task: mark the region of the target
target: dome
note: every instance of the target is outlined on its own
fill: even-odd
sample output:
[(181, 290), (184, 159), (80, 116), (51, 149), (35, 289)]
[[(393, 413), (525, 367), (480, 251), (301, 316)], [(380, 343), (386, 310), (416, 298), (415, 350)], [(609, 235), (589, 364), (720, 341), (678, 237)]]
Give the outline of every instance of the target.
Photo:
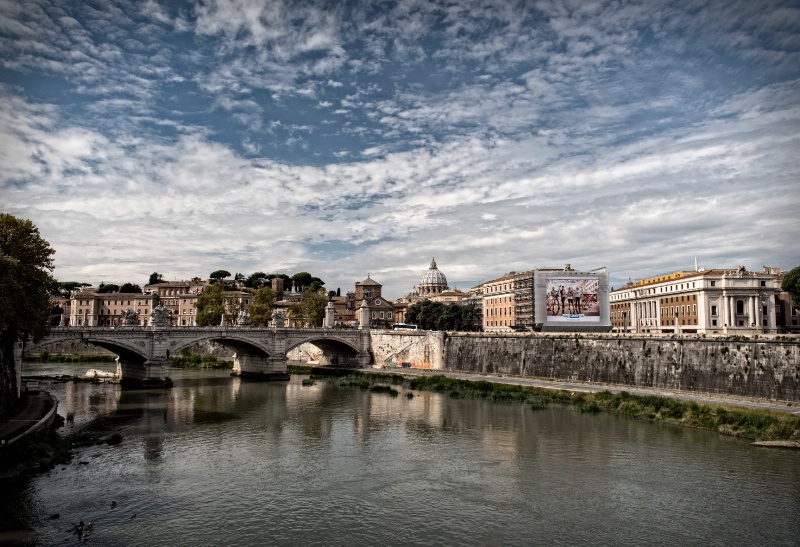
[(422, 296), (440, 293), (448, 288), (446, 276), (438, 269), (434, 258), (432, 261), (428, 270), (422, 277), (419, 283), (419, 294)]

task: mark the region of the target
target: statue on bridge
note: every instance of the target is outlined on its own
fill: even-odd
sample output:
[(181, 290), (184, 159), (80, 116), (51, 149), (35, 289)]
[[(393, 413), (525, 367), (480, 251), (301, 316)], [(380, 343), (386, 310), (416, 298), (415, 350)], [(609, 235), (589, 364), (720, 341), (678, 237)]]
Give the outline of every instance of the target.
[(237, 326), (250, 326), (250, 316), (245, 310), (241, 310), (238, 314), (236, 322)]
[(285, 313), (276, 309), (273, 312), (272, 317), (273, 327), (278, 328), (284, 328), (285, 324)]
[(122, 318), (122, 326), (126, 327), (137, 326), (139, 325), (139, 312), (129, 308), (124, 310), (121, 314)]
[(171, 310), (162, 304), (152, 309), (151, 316), (151, 325), (157, 327), (165, 327), (170, 326), (172, 313)]

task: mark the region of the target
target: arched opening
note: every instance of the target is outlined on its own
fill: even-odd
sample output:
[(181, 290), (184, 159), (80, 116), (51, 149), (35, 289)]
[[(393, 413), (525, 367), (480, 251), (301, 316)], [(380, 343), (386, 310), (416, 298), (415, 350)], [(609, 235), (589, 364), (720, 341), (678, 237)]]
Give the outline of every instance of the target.
[(736, 311), (737, 315), (743, 315), (744, 313), (744, 301), (742, 300), (737, 300), (736, 307)]
[(310, 338), (296, 343), (287, 348), (287, 354), (294, 349), (303, 344), (310, 344), (319, 349), (321, 353), (321, 357), (319, 361), (319, 365), (344, 366), (358, 366), (359, 362), (359, 350), (344, 341), (327, 338), (322, 338), (318, 339)]

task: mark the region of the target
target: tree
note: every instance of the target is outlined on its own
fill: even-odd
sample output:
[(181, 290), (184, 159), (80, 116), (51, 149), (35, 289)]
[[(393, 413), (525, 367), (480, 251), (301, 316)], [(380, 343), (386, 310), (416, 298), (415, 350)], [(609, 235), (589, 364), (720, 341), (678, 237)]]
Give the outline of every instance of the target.
[(256, 272), (248, 276), (244, 281), (244, 286), (250, 288), (257, 289), (269, 283), (269, 276), (263, 272)]
[(271, 318), (275, 300), (275, 294), (270, 287), (262, 287), (255, 290), (253, 294), (252, 301), (248, 309), (252, 326), (259, 327), (267, 327)]
[(163, 279), (163, 275), (156, 272), (153, 272), (150, 276), (149, 278), (148, 285), (151, 285), (163, 283), (167, 282)]
[(119, 289), (119, 293), (141, 293), (142, 291), (138, 285), (129, 283), (124, 283)]
[(794, 268), (784, 275), (782, 282), (781, 289), (790, 294), (792, 301), (792, 305), (793, 309), (800, 309), (800, 266)]
[(0, 300), (0, 416), (8, 413), (17, 397), (17, 372), (14, 364), (13, 349), (17, 340), (39, 339), (49, 331), (50, 295), (59, 285), (51, 274), (54, 268), (52, 257), (54, 251), (46, 240), (41, 237), (37, 228), (31, 221), (19, 219), (9, 214), (0, 213)]
[(79, 288), (91, 286), (91, 284), (79, 282), (59, 282), (57, 290), (52, 295), (68, 298), (71, 296), (71, 292)]
[(231, 276), (231, 273), (225, 270), (217, 270), (212, 272), (209, 276), (209, 278), (214, 280), (218, 282), (226, 278)]
[(244, 304), (239, 293), (225, 291), (225, 287), (220, 283), (215, 283), (206, 286), (201, 294), (196, 301), (195, 306), (197, 308), (196, 321), (197, 326), (217, 326), (221, 324), (223, 316), (226, 318), (226, 323), (235, 323), (238, 317), (239, 312), (244, 309)]
[(113, 284), (104, 284), (102, 281), (98, 288), (97, 293), (106, 293), (119, 292), (119, 285)]
[(289, 279), (294, 282), (296, 287), (297, 287), (304, 291), (309, 290), (315, 292), (324, 286), (324, 281), (317, 277), (313, 276), (307, 272), (298, 272)]
[(480, 312), (475, 304), (470, 303), (464, 305), (454, 304), (446, 305), (440, 302), (434, 302), (426, 299), (412, 304), (408, 309), (406, 315), (406, 322), (418, 325), (421, 329), (431, 330), (454, 331), (474, 331), (479, 330), (481, 321)]
[(205, 286), (203, 292), (198, 298), (195, 304), (197, 312), (195, 321), (198, 326), (215, 326), (220, 325), (222, 317), (225, 313), (225, 298), (224, 289), (221, 284), (217, 283)]
[(323, 291), (314, 291), (308, 290), (303, 293), (301, 301), (290, 306), (289, 311), (294, 321), (313, 328), (318, 328), (322, 326), (328, 301), (327, 297)]

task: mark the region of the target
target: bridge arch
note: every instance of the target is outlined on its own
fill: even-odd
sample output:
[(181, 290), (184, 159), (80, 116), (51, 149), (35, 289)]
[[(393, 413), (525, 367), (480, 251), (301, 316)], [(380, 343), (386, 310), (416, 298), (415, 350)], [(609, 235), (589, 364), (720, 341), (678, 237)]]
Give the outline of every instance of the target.
[(250, 337), (234, 334), (227, 332), (209, 332), (209, 333), (180, 340), (170, 347), (170, 351), (174, 355), (191, 346), (198, 343), (209, 342), (213, 342), (233, 350), (238, 354), (243, 354), (256, 355), (262, 358), (271, 358), (272, 354), (269, 343), (260, 343), (254, 340)]
[(146, 340), (135, 340), (121, 339), (104, 336), (100, 333), (82, 332), (60, 334), (52, 333), (36, 343), (29, 346), (26, 351), (34, 351), (44, 349), (55, 344), (67, 342), (79, 342), (96, 346), (107, 350), (119, 356), (122, 361), (139, 364), (143, 364), (148, 360), (149, 348)]
[(321, 352), (320, 365), (355, 366), (369, 361), (369, 354), (365, 350), (361, 337), (348, 336), (344, 335), (338, 336), (329, 331), (304, 334), (292, 337), (286, 342), (285, 354), (303, 344), (311, 344), (317, 347)]

